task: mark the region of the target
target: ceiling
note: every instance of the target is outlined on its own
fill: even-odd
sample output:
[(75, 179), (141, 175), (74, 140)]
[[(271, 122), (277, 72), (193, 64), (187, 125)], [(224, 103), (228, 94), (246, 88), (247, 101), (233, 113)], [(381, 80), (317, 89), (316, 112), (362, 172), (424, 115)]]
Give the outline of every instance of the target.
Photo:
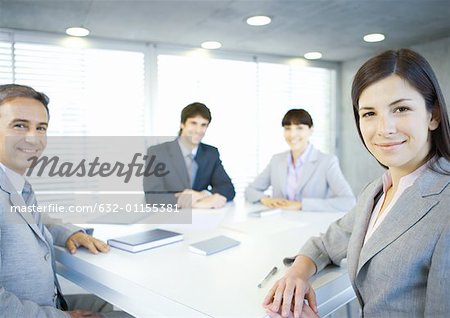
[[(199, 1), (109, 0), (89, 0), (85, 1), (67, 0), (52, 1), (40, 0), (0, 0), (0, 28), (6, 28), (63, 33), (67, 27), (82, 25), (90, 29), (93, 37), (120, 39), (193, 46), (198, 47), (202, 41), (217, 40), (223, 44), (222, 50), (280, 55), (285, 56), (300, 56), (309, 51), (322, 51), (324, 60), (333, 61), (343, 61), (371, 54), (389, 48), (409, 46), (450, 36), (450, 0), (333, 0), (303, 0), (289, 1), (285, 0), (253, 1), (248, 0), (232, 1), (205, 0)], [(272, 16), (272, 24), (260, 27), (250, 27), (245, 22), (246, 17), (262, 14)], [(364, 43), (361, 36), (374, 32), (386, 34), (386, 40), (379, 43)]]

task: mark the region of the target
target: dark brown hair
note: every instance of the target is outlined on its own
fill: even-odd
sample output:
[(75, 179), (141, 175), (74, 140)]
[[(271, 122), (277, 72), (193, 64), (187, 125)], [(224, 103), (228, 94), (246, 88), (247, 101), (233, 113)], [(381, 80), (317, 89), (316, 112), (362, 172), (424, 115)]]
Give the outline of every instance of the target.
[[(181, 119), (180, 123), (185, 124), (188, 118), (192, 118), (195, 117), (200, 116), (205, 119), (210, 123), (212, 118), (211, 113), (209, 109), (205, 104), (198, 102), (194, 102), (184, 107), (181, 113)], [(181, 128), (179, 131), (179, 135), (181, 135)]]
[(49, 99), (47, 95), (41, 92), (39, 92), (28, 86), (15, 84), (7, 84), (3, 85), (0, 85), (0, 105), (1, 105), (15, 98), (21, 97), (34, 99), (42, 103), (46, 110), (48, 117), (50, 117), (49, 112), (48, 106), (49, 102)]
[(306, 110), (302, 109), (290, 109), (284, 116), (282, 120), (282, 127), (294, 124), (295, 125), (299, 125), (303, 124), (308, 126), (310, 129), (313, 125), (313, 121), (310, 115)]
[[(394, 74), (405, 80), (423, 96), (426, 105), (427, 111), (438, 117), (439, 127), (431, 132), (431, 149), (426, 159), (428, 160), (434, 157), (443, 157), (450, 161), (450, 127), (448, 114), (444, 98), (435, 74), (432, 68), (425, 58), (416, 52), (409, 49), (399, 49), (386, 51), (370, 59), (361, 66), (354, 78), (351, 92), (354, 116), (358, 132), (361, 139), (364, 142), (360, 128), (360, 119), (358, 111), (359, 107), (359, 97), (366, 88), (375, 83)], [(433, 162), (433, 170), (437, 171), (436, 167)]]

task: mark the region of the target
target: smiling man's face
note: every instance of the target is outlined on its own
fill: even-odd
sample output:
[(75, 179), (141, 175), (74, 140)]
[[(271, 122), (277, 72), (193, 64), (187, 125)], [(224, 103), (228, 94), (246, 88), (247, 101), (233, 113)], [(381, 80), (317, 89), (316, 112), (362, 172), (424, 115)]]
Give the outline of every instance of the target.
[(17, 97), (7, 101), (0, 106), (0, 162), (10, 169), (20, 174), (24, 174), (30, 166), (32, 162), (30, 158), (35, 157), (39, 157), (42, 153), (46, 146), (46, 141), (48, 122), (48, 116), (44, 105), (35, 99), (22, 97)]

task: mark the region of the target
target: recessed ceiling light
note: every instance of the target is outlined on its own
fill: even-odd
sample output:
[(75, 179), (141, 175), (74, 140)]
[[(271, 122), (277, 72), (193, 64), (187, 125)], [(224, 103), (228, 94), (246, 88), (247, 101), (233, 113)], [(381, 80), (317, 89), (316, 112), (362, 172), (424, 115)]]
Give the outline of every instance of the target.
[(201, 47), (205, 49), (218, 49), (223, 46), (222, 45), (220, 42), (216, 41), (206, 41), (201, 44)]
[(66, 34), (71, 35), (69, 36), (83, 37), (89, 35), (90, 31), (87, 29), (83, 27), (71, 27), (66, 29)]
[(252, 26), (263, 26), (268, 24), (271, 23), (271, 18), (267, 16), (254, 16), (247, 18), (246, 23)]
[(318, 52), (309, 52), (304, 54), (304, 58), (309, 59), (307, 60), (312, 60), (321, 59), (322, 57), (322, 53)]
[(380, 33), (371, 33), (373, 34), (368, 34), (363, 37), (364, 41), (367, 42), (379, 42), (384, 40), (385, 39), (385, 35)]

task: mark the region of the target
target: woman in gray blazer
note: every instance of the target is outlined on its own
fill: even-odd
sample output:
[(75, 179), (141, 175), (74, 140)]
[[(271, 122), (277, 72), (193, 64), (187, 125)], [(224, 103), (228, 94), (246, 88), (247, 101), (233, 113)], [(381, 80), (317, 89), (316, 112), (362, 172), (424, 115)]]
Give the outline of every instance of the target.
[[(386, 170), (382, 178), (375, 180), (363, 189), (354, 209), (330, 226), (325, 234), (310, 239), (302, 248), (283, 278), (273, 286), (264, 301), (264, 306), (271, 317), (288, 316), (316, 317), (317, 310), (314, 292), (308, 282), (309, 278), (329, 264), (339, 264), (346, 257), (350, 279), (360, 304), (363, 317), (449, 317), (450, 313), (450, 239), (450, 125), (444, 99), (432, 68), (422, 56), (408, 49), (386, 51), (368, 61), (358, 71), (353, 81), (352, 96), (355, 120), (359, 134), (366, 148)], [(302, 315), (304, 299), (308, 301), (311, 310)]]
[[(274, 155), (268, 165), (246, 189), (245, 194), (246, 200), (252, 203), (260, 202), (268, 207), (312, 211), (348, 211), (355, 205), (355, 199), (351, 189), (340, 169), (337, 157), (325, 154), (316, 149), (308, 142), (313, 131), (313, 122), (309, 113), (303, 109), (291, 109), (283, 116), (282, 123), (285, 139), (290, 148), (288, 151)], [(272, 197), (267, 196), (264, 192), (272, 185)]]

